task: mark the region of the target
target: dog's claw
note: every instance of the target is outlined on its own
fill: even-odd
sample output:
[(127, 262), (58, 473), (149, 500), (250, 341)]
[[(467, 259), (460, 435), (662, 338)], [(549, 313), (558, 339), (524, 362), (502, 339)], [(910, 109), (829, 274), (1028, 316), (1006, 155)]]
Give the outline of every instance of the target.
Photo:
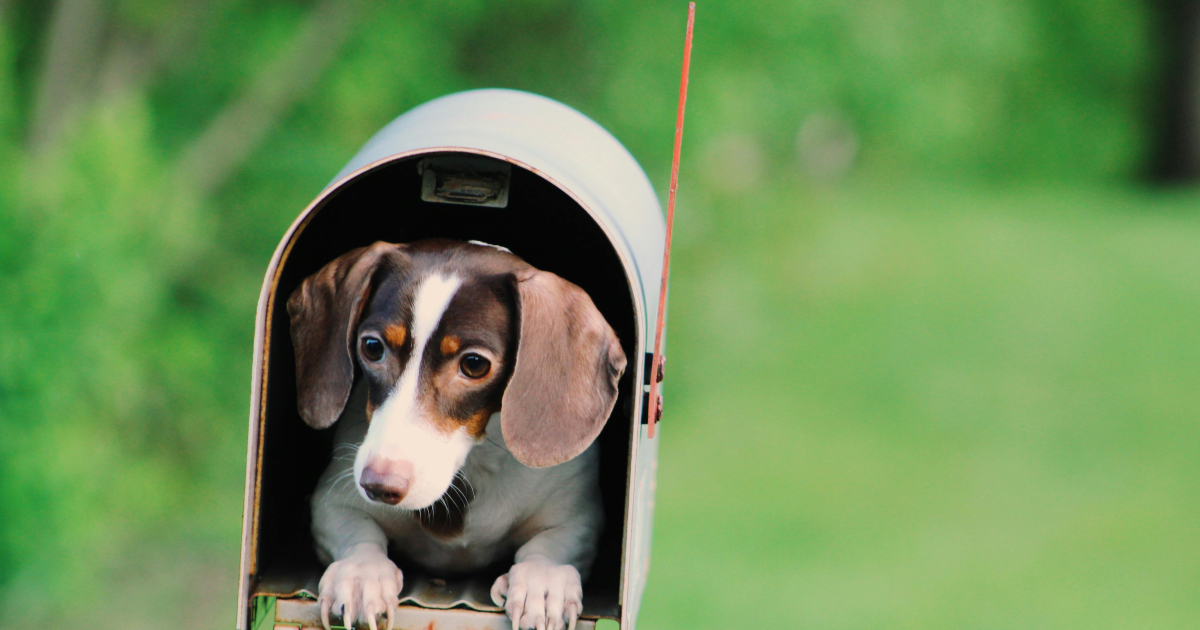
[(582, 590), (578, 571), (572, 565), (555, 565), (542, 559), (514, 564), (508, 573), (497, 578), (491, 590), (492, 599), (499, 606), (503, 606), (506, 614), (511, 620), (513, 630), (575, 630), (582, 607)]
[(385, 612), (381, 609), (382, 601), (372, 598), (363, 602), (363, 609), (362, 613), (366, 618), (370, 630), (378, 630), (377, 617)]
[(507, 574), (498, 577), (491, 589), (491, 596), (494, 604), (501, 607), (505, 606), (506, 600), (507, 599), (506, 595), (508, 588), (508, 583)]
[(381, 614), (388, 613), (388, 630), (393, 630), (396, 616), (395, 610), (403, 583), (403, 574), (386, 555), (381, 548), (365, 544), (349, 556), (330, 564), (321, 579), (318, 599), (322, 606), (322, 622), (325, 630), (331, 630), (330, 615), (341, 612), (341, 626), (347, 630), (353, 630), (361, 616), (363, 626), (373, 630), (379, 630), (382, 625)]
[(330, 613), (332, 606), (332, 600), (325, 598), (321, 598), (321, 618), (323, 626), (325, 630), (331, 630), (330, 618)]

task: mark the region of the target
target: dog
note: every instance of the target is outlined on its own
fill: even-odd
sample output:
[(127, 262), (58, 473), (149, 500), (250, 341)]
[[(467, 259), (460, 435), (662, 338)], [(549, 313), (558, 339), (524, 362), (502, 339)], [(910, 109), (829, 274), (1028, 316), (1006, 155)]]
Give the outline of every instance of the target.
[(604, 518), (598, 479), (598, 436), (614, 406), (627, 360), (616, 335), (584, 290), (550, 272), (537, 270), (504, 248), (473, 242), (427, 240), (406, 244), (377, 243), (345, 253), (302, 282), (287, 302), (296, 361), (299, 416), (310, 426), (324, 430), (340, 420), (332, 459), (312, 498), (312, 530), (319, 558), (328, 565), (318, 586), (321, 617), (327, 630), (331, 611), (339, 611), (347, 628), (361, 619), (376, 630), (378, 617), (386, 614), (390, 630), (404, 576), (388, 555), (388, 548), (437, 575), (465, 574), (511, 559), (512, 567), (495, 581), (490, 594), (516, 628), (573, 629), (582, 608), (582, 583), (593, 561)]

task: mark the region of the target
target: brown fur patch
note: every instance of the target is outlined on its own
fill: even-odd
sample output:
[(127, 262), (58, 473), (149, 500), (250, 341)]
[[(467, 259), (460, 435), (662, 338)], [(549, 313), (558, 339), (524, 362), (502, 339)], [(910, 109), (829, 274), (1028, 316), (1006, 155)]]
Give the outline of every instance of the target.
[(385, 328), (384, 334), (387, 341), (392, 347), (397, 349), (404, 345), (407, 337), (407, 329), (401, 325), (390, 325)]
[(515, 362), (501, 401), (504, 411), (503, 430), (506, 446), (517, 460), (530, 467), (554, 466), (579, 455), (598, 437), (616, 403), (619, 380), (625, 369), (627, 360), (616, 334), (587, 294), (579, 287), (549, 272), (525, 270), (513, 275), (519, 298), (520, 332)]
[(447, 435), (451, 435), (461, 427), (465, 427), (468, 434), (475, 440), (480, 440), (485, 433), (488, 422), (495, 409), (485, 407), (477, 411), (465, 420), (438, 413), (433, 415), (432, 424), (441, 432)]
[(304, 422), (317, 429), (324, 429), (334, 424), (345, 408), (353, 385), (355, 368), (352, 356), (347, 350), (354, 342), (353, 338), (374, 284), (375, 272), (386, 262), (389, 269), (405, 269), (408, 264), (404, 246), (379, 242), (369, 247), (357, 249), (342, 255), (302, 282), (288, 298), (287, 307), (296, 363), (297, 409)]
[(442, 353), (448, 356), (456, 354), (459, 350), (461, 346), (461, 341), (458, 337), (451, 335), (447, 335), (442, 338), (440, 346)]
[(485, 434), (488, 421), (495, 410), (488, 408), (484, 408), (475, 413), (466, 421), (465, 426), (469, 435), (476, 440), (480, 440)]

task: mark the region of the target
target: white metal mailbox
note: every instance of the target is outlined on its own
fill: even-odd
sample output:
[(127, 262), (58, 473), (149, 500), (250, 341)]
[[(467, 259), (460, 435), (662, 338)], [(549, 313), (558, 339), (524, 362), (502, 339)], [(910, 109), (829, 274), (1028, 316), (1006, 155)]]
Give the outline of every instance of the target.
[[(619, 385), (619, 399), (601, 437), (601, 481), (607, 524), (585, 593), (581, 627), (587, 628), (603, 617), (619, 621), (621, 628), (634, 628), (649, 564), (657, 443), (647, 435), (645, 395), (663, 255), (664, 223), (658, 200), (643, 170), (615, 138), (586, 116), (553, 100), (519, 91), (491, 89), (463, 92), (434, 100), (401, 116), (375, 135), (289, 227), (270, 262), (257, 309), (237, 629), (259, 626), (320, 627), (314, 596), (322, 569), (316, 558), (309, 530), (309, 498), (330, 457), (333, 430), (317, 431), (302, 423), (297, 412), (294, 356), (284, 302), (303, 279), (346, 251), (378, 241), (405, 242), (434, 237), (481, 241), (506, 247), (536, 267), (556, 273), (585, 289), (616, 332), (630, 361)], [(406, 576), (397, 628), (509, 628), (509, 623), (487, 594), (495, 574), (449, 581), (426, 576), (402, 564)], [(272, 596), (274, 620), (263, 617)]]

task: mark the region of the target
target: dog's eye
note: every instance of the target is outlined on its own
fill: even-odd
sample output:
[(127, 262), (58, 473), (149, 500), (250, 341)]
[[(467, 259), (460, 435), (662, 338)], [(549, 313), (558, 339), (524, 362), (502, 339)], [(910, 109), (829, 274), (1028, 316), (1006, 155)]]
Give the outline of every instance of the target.
[(368, 360), (374, 362), (380, 361), (384, 354), (385, 347), (383, 343), (378, 337), (368, 336), (361, 339), (361, 351), (364, 357)]
[(460, 370), (466, 376), (473, 379), (478, 379), (487, 375), (490, 369), (490, 361), (479, 354), (473, 353), (468, 353), (461, 358), (460, 363)]

